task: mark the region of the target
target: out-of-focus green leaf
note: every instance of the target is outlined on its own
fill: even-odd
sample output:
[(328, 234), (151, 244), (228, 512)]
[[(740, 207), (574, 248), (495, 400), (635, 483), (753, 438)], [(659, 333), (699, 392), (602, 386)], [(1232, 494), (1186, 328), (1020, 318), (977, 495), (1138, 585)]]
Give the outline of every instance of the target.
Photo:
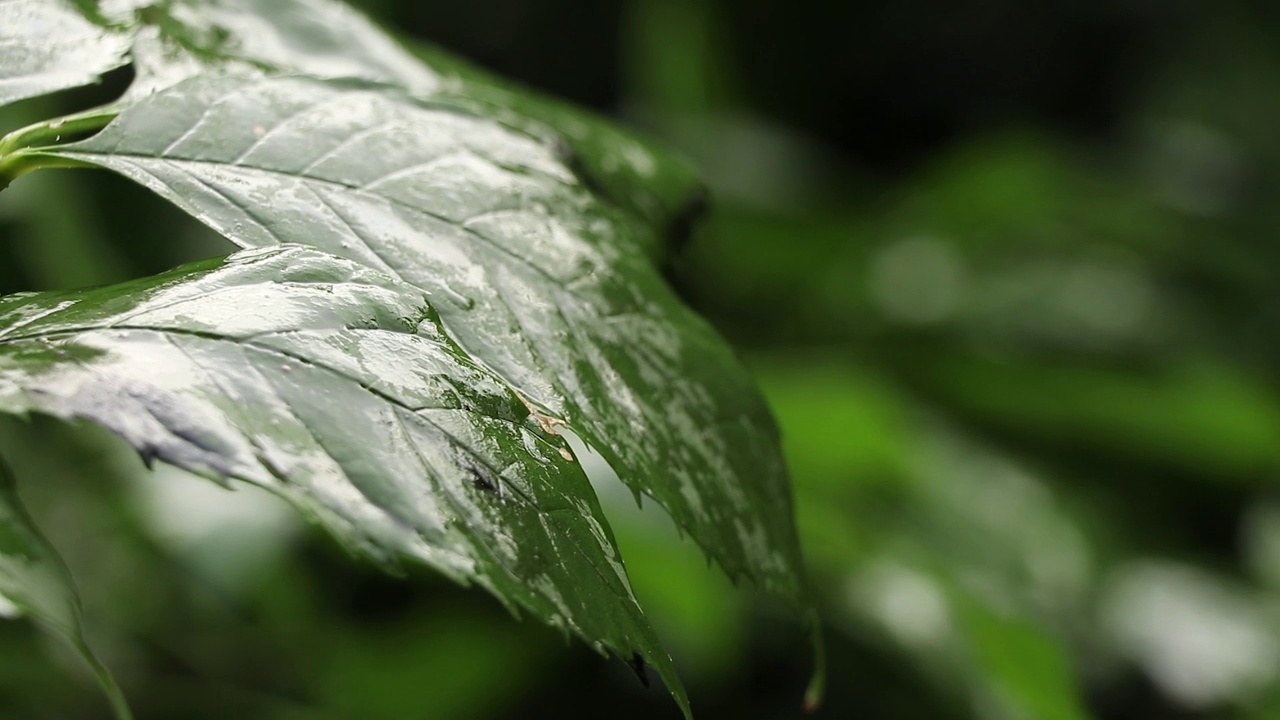
[(141, 453), (220, 481), (235, 477), (284, 496), (354, 547), (392, 567), (402, 555), (429, 564), (462, 583), (479, 583), (507, 603), (627, 659), (640, 658), (654, 666), (686, 708), (679, 681), (637, 605), (594, 494), (563, 440), (544, 429), (522, 399), (497, 376), (477, 365), (447, 336), (421, 290), (373, 270), (311, 249), (284, 246), (179, 269), (156, 278), (86, 292), (10, 296), (0, 306), (0, 411), (89, 419), (117, 432)]
[[(324, 669), (323, 693), (326, 707), (336, 710), (336, 717), (359, 717), (371, 720), (400, 720), (406, 713), (405, 694), (412, 692), (417, 707), (430, 709), (430, 714), (451, 718), (490, 717), (518, 699), (522, 691), (536, 683), (555, 655), (555, 646), (530, 642), (513, 643), (510, 629), (460, 609), (446, 616), (414, 618), (391, 631), (344, 633)], [(450, 681), (423, 683), (422, 678), (448, 677)]]
[(851, 493), (878, 483), (894, 484), (906, 473), (909, 463), (911, 433), (908, 402), (886, 386), (886, 379), (850, 360), (843, 364), (821, 357), (778, 359), (765, 356), (753, 363), (765, 392), (786, 431), (785, 448), (796, 474), (808, 486)]
[(22, 613), (29, 616), (73, 646), (91, 668), (104, 689), (118, 720), (128, 720), (131, 715), (123, 695), (109, 671), (97, 659), (85, 641), (81, 624), (79, 600), (62, 560), (35, 527), (22, 505), (17, 493), (15, 482), (7, 465), (0, 458), (0, 600), (10, 603)]
[(1112, 646), (1120, 655), (1142, 667), (1153, 682), (1184, 707), (1206, 712), (1232, 701), (1243, 706), (1268, 699), (1280, 675), (1280, 628), (1276, 623), (1274, 596), (1265, 597), (1231, 579), (1192, 565), (1159, 560), (1135, 560), (1118, 566), (1110, 575), (1099, 599), (1099, 616)]
[(1129, 372), (1083, 366), (1018, 363), (977, 355), (957, 354), (936, 359), (930, 380), (948, 401), (985, 417), (1029, 433), (1117, 453), (1172, 460), (1196, 469), (1227, 476), (1244, 477), (1280, 468), (1280, 406), (1266, 387), (1228, 366), (1211, 363), (1184, 363), (1159, 371)]
[(1023, 619), (1005, 614), (964, 593), (958, 592), (952, 594), (969, 644), (969, 653), (1001, 703), (1015, 709), (1016, 716), (1044, 720), (1086, 720), (1091, 717), (1073, 680), (1073, 673), (1061, 643), (1042, 628)]

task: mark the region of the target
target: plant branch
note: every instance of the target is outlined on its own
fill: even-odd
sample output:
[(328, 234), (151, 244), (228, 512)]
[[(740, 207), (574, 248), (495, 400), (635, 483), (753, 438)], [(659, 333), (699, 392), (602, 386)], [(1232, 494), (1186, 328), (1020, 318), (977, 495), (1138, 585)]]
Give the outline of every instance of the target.
[(0, 190), (5, 189), (14, 179), (34, 169), (50, 167), (82, 167), (85, 165), (50, 156), (40, 155), (32, 151), (51, 144), (62, 142), (63, 138), (74, 139), (100, 130), (118, 115), (118, 108), (109, 106), (91, 109), (78, 113), (35, 123), (9, 133), (0, 139)]
[(89, 163), (30, 150), (23, 149), (5, 156), (0, 154), (0, 192), (8, 187), (11, 182), (21, 176), (34, 170), (49, 168), (84, 168), (97, 167)]
[(13, 131), (0, 138), (0, 159), (22, 149), (61, 142), (63, 137), (71, 138), (100, 130), (118, 115), (120, 109), (114, 105), (92, 109), (73, 114), (38, 122)]

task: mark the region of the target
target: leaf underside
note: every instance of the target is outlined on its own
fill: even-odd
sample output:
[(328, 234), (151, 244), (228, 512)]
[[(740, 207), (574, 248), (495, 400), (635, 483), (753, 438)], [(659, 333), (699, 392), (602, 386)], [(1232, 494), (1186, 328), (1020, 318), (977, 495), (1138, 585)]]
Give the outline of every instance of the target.
[[(687, 712), (683, 691), (637, 604), (594, 493), (557, 432), (566, 425), (601, 453), (634, 491), (652, 496), (729, 573), (806, 608), (788, 487), (773, 420), (749, 377), (715, 332), (680, 303), (657, 271), (668, 233), (699, 195), (684, 165), (594, 119), (502, 87), (437, 54), (425, 65), (351, 10), (326, 0), (221, 0), (113, 8), (84, 47), (98, 63), (63, 87), (119, 64), (120, 41), (130, 47), (137, 78), (107, 129), (80, 144), (18, 148), (24, 163), (101, 165), (147, 186), (244, 248), (260, 248), (134, 283), (82, 292), (17, 296), (0, 301), (0, 411), (88, 418), (118, 432), (142, 453), (212, 478), (248, 481), (278, 492), (353, 546), (392, 566), (400, 556), (422, 561), (611, 652), (653, 664)], [(56, 0), (0, 0), (0, 29), (37, 11), (88, 22)], [(0, 94), (11, 52), (0, 43)], [(42, 93), (59, 88), (42, 78), (27, 84)]]

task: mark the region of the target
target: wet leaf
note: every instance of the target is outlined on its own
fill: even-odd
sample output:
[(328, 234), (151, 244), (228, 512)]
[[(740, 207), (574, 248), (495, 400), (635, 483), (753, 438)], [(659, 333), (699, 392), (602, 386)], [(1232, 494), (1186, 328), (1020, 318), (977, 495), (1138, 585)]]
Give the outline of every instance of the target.
[[(109, 20), (119, 27), (139, 26), (131, 52), (138, 77), (126, 96), (125, 105), (200, 73), (232, 69), (239, 73), (302, 74), (314, 77), (359, 79), (394, 86), (418, 98), (447, 100), (570, 151), (570, 162), (608, 200), (631, 210), (671, 232), (657, 240), (679, 240), (701, 203), (701, 189), (688, 164), (663, 149), (625, 132), (607, 120), (517, 87), (434, 48), (418, 45), (411, 53), (349, 6), (330, 0), (179, 0), (150, 7), (142, 0), (129, 0), (116, 6)], [(666, 242), (650, 248), (659, 255)]]
[(645, 252), (651, 226), (592, 195), (551, 146), (444, 101), (424, 102), (383, 87), (288, 77), (197, 76), (144, 100), (88, 142), (57, 150), (58, 156), (112, 168), (160, 193), (244, 247), (301, 242), (357, 261), (423, 289), (460, 345), (527, 397), (548, 430), (567, 423), (603, 454), (633, 489), (655, 497), (735, 577), (747, 577), (794, 600), (800, 593), (788, 491), (772, 419), (750, 379), (724, 343), (674, 297)]
[[(244, 247), (294, 242), (311, 245), (392, 274), (430, 294), (445, 326), (464, 349), (524, 395), (548, 429), (568, 424), (607, 458), (630, 488), (653, 497), (735, 578), (746, 578), (799, 603), (802, 593), (788, 488), (773, 421), (751, 380), (726, 345), (676, 298), (659, 274), (651, 255), (665, 229), (655, 218), (611, 202), (575, 169), (573, 154), (543, 135), (478, 113), (479, 104), (457, 101), (458, 92), (427, 96), (377, 83), (275, 75), (271, 73), (198, 74), (138, 102), (98, 136), (80, 144), (48, 151), (60, 158), (103, 165), (147, 185)], [(252, 48), (255, 39), (227, 40), (231, 47)], [(631, 160), (656, 167), (661, 158), (636, 156)], [(639, 144), (624, 148), (633, 155), (646, 152)]]
[(68, 3), (55, 0), (0, 0), (0, 106), (31, 97), (89, 84), (108, 71), (125, 64), (130, 42), (129, 36), (94, 24), (85, 18)]
[(402, 557), (425, 563), (464, 584), (479, 583), (514, 610), (522, 610), (627, 659), (637, 655), (654, 667), (686, 708), (679, 680), (632, 595), (620, 557), (591, 487), (562, 438), (548, 432), (509, 385), (470, 358), (450, 338), (421, 290), (378, 271), (309, 248), (281, 246), (188, 266), (157, 277), (83, 292), (18, 295), (0, 299), (0, 410), (94, 421), (119, 434), (142, 454), (222, 482), (236, 478), (276, 492), (358, 550), (394, 570)]
[[(726, 344), (676, 297), (658, 272), (668, 247), (680, 239), (701, 202), (701, 190), (684, 163), (587, 115), (507, 87), (436, 51), (423, 51), (424, 63), (349, 8), (327, 0), (178, 0), (154, 5), (124, 0), (98, 21), (132, 32), (136, 83), (110, 111), (123, 111), (101, 134), (69, 146), (39, 134), (10, 157), (15, 175), (43, 165), (100, 165), (139, 181), (246, 249), (299, 243), (347, 259), (429, 304), (435, 330), (476, 374), (455, 379), (463, 396), (469, 381), (490, 383), (508, 412), (520, 412), (521, 429), (563, 451), (557, 433), (569, 427), (603, 455), (638, 496), (649, 494), (735, 579), (748, 580), (809, 612), (776, 426), (753, 382)], [(243, 400), (220, 419), (206, 410), (189, 415), (130, 396), (89, 416), (116, 429), (144, 452), (209, 475), (264, 481), (263, 471), (292, 489), (291, 468), (274, 465), (272, 449), (230, 442), (254, 396), (244, 388)], [(536, 576), (521, 575), (510, 588), (488, 579), (489, 589), (565, 625), (623, 655), (633, 646), (650, 665), (661, 655), (636, 634), (616, 635), (619, 616), (644, 626), (628, 605), (594, 594), (571, 614), (551, 601)], [(309, 431), (343, 423), (327, 451), (352, 454), (357, 437), (377, 447), (407, 434), (384, 409), (357, 422), (305, 390), (309, 369), (284, 377), (310, 415), (300, 426)], [(386, 518), (313, 503), (308, 508), (342, 535), (388, 557), (411, 546), (387, 542)], [(253, 306), (227, 305), (205, 319), (211, 334), (237, 327), (247, 306), (287, 324), (287, 298), (272, 296)], [(67, 353), (81, 365), (99, 363), (97, 344), (63, 343), (56, 358), (40, 356), (9, 375), (16, 389), (45, 362), (68, 368)], [(453, 455), (447, 459), (482, 498), (506, 498), (507, 485), (497, 473)], [(151, 369), (138, 377), (163, 377), (172, 338), (126, 346), (159, 356), (128, 356)], [(370, 479), (396, 474), (404, 456), (390, 452), (352, 466)], [(417, 344), (396, 363), (383, 362), (372, 376), (411, 384)], [(516, 443), (508, 423), (470, 429), (466, 445)], [(546, 482), (578, 483), (581, 470), (551, 457)], [(387, 513), (420, 496), (402, 487), (375, 503)], [(450, 555), (415, 554), (463, 580), (470, 578)], [(357, 345), (326, 348), (326, 363), (358, 363)], [(512, 527), (510, 543), (540, 542), (532, 525)], [(32, 407), (65, 415), (82, 414), (68, 398), (62, 406)], [(373, 379), (356, 372), (358, 388), (339, 385), (355, 395)], [(133, 299), (133, 287), (100, 292)], [(613, 553), (606, 529), (598, 546)], [(257, 462), (259, 475), (239, 474)], [(112, 311), (117, 301), (95, 294)]]

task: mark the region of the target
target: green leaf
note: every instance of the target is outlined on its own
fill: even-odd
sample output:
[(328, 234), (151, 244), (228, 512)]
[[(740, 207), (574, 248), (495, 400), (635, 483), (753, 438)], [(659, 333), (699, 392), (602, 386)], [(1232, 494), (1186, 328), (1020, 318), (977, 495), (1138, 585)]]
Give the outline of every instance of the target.
[[(702, 191), (685, 164), (589, 116), (514, 90), (434, 51), (424, 65), (361, 16), (329, 0), (180, 0), (148, 6), (126, 0), (99, 21), (132, 34), (137, 81), (124, 98), (107, 109), (86, 114), (85, 129), (121, 113), (101, 134), (74, 145), (43, 147), (60, 140), (37, 127), (0, 157), (0, 182), (41, 166), (103, 166), (143, 183), (244, 248), (302, 244), (353, 261), (428, 302), (455, 354), (519, 411), (537, 436), (559, 448), (559, 428), (569, 427), (603, 455), (637, 495), (650, 494), (733, 578), (749, 580), (810, 613), (777, 430), (764, 401), (728, 346), (673, 295), (657, 266), (698, 207)], [(232, 432), (206, 413), (177, 417), (132, 402), (89, 417), (113, 427), (146, 453), (220, 478), (269, 450), (191, 442)], [(633, 629), (617, 635), (617, 615), (641, 628), (644, 619), (602, 594), (588, 594), (573, 630), (622, 654), (637, 652), (673, 683), (665, 657)], [(539, 617), (568, 625), (570, 614), (540, 594), (539, 576), (519, 576), (509, 588), (488, 579), (489, 589), (526, 607), (537, 599)], [(328, 514), (307, 507), (349, 539), (387, 534), (371, 515)], [(356, 467), (370, 478), (396, 473), (403, 456), (392, 452)], [(351, 442), (362, 431), (377, 448), (384, 426), (350, 430), (346, 422), (334, 442)], [(487, 426), (468, 435), (474, 445), (492, 444), (507, 426)], [(219, 333), (239, 321), (228, 307), (201, 332)], [(577, 484), (581, 471), (563, 463), (546, 478)], [(95, 296), (109, 309), (135, 289), (117, 288)], [(539, 536), (516, 525), (510, 541), (537, 546)], [(321, 405), (311, 406), (317, 431), (335, 424)], [(39, 362), (10, 376), (24, 398), (31, 397), (22, 384)], [(441, 556), (418, 556), (467, 580)], [(381, 507), (419, 496), (403, 488)], [(615, 557), (607, 530), (600, 531), (602, 553)], [(297, 385), (299, 403), (320, 402)], [(252, 307), (273, 311), (275, 295)], [(405, 368), (388, 365), (379, 372), (404, 374)], [(168, 345), (152, 342), (146, 352), (162, 352)], [(366, 550), (387, 544), (365, 539)]]
[(705, 191), (688, 163), (668, 150), (629, 133), (608, 120), (520, 88), (433, 47), (419, 44), (414, 50), (441, 78), (440, 87), (434, 94), (541, 139), (545, 143), (567, 147), (570, 165), (601, 199), (643, 217), (653, 226), (667, 231), (652, 238), (651, 255), (658, 260), (664, 259), (672, 244), (679, 243), (705, 205)]
[(286, 245), (192, 265), (152, 278), (89, 291), (11, 296), (0, 304), (0, 411), (91, 420), (121, 435), (147, 459), (156, 458), (216, 480), (239, 479), (278, 493), (358, 550), (394, 569), (401, 556), (430, 565), (459, 582), (480, 584), (505, 602), (627, 659), (652, 664), (687, 711), (682, 685), (633, 597), (613, 539), (590, 485), (562, 439), (546, 430), (521, 399), (500, 378), (472, 361), (449, 337), (421, 290), (373, 269), (307, 248)]
[(66, 3), (55, 0), (0, 0), (0, 106), (24, 99), (89, 84), (108, 71), (125, 64), (130, 42), (129, 35), (95, 25)]
[(548, 430), (567, 423), (605, 456), (633, 490), (653, 496), (734, 578), (747, 578), (798, 603), (803, 593), (787, 483), (773, 421), (753, 382), (726, 345), (673, 295), (646, 254), (655, 230), (634, 215), (598, 199), (563, 162), (555, 147), (442, 100), (424, 102), (387, 87), (295, 77), (229, 76), (196, 76), (136, 104), (97, 137), (48, 153), (59, 158), (109, 167), (153, 189), (245, 248), (298, 242), (356, 260), (424, 289), (459, 344), (527, 398)]
[(131, 715), (123, 695), (111, 674), (97, 659), (85, 641), (81, 622), (79, 601), (69, 575), (61, 559), (36, 528), (21, 503), (12, 474), (6, 463), (0, 458), (0, 597), (73, 646), (90, 667), (105, 691), (118, 720), (129, 720)]
[(439, 88), (439, 78), (358, 12), (341, 3), (328, 0), (177, 0), (149, 5), (143, 0), (129, 0), (109, 17), (111, 22), (140, 29), (132, 53), (138, 77), (126, 96), (126, 103), (205, 71), (234, 67), (241, 71), (272, 72), (296, 72), (324, 78), (358, 78), (393, 84), (418, 93), (429, 93)]
[[(702, 202), (702, 190), (688, 164), (659, 147), (628, 134), (606, 120), (519, 88), (433, 47), (418, 44), (411, 54), (351, 7), (329, 0), (184, 0), (138, 9), (139, 0), (131, 0), (115, 8), (109, 19), (113, 26), (138, 28), (131, 52), (138, 77), (121, 104), (128, 104), (203, 72), (233, 69), (240, 73), (303, 74), (314, 77), (360, 79), (394, 86), (420, 99), (443, 99), (572, 151), (571, 163), (608, 200), (640, 214), (659, 227), (672, 227), (677, 240)], [(650, 248), (658, 256), (666, 249), (664, 241)]]
[(950, 594), (958, 609), (965, 632), (969, 637), (972, 656), (969, 661), (982, 672), (994, 691), (1000, 693), (1002, 701), (1020, 710), (1023, 716), (1049, 720), (1088, 720), (1090, 715), (1073, 683), (1072, 670), (1061, 642), (1045, 629), (1015, 615), (1003, 613), (961, 590), (954, 588)]

